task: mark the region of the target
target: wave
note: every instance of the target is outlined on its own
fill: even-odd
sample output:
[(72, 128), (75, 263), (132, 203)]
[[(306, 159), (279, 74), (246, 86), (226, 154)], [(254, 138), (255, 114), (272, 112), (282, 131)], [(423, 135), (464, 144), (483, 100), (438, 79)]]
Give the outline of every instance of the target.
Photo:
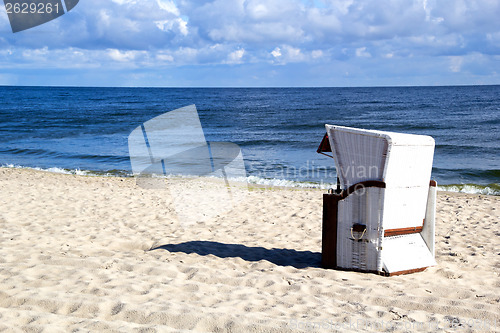
[[(275, 187), (281, 187), (304, 188), (310, 188), (325, 189), (335, 188), (337, 184), (330, 183), (326, 183), (304, 182), (282, 179), (270, 178), (270, 179), (253, 176), (247, 176), (246, 181), (250, 184), (261, 185)], [(235, 179), (236, 181), (240, 181), (239, 179)], [(243, 179), (240, 180), (244, 181)]]
[(129, 161), (131, 157), (124, 155), (94, 155), (71, 153), (66, 153), (43, 149), (21, 148), (8, 148), (1, 150), (0, 148), (0, 153), (5, 153), (15, 155), (33, 156), (40, 157), (66, 158), (71, 159), (91, 160), (101, 162), (116, 162), (120, 163)]
[[(485, 170), (468, 168), (458, 169), (453, 169), (433, 167), (432, 171), (434, 176), (437, 176), (437, 180), (442, 177), (442, 178), (446, 179), (450, 176), (460, 177), (464, 177), (464, 180), (460, 179), (457, 183), (451, 183), (454, 184), (478, 184), (497, 183), (498, 179), (500, 179), (500, 169), (483, 169)], [(457, 180), (450, 179), (447, 183), (450, 183)]]
[[(288, 179), (265, 178), (254, 176), (249, 176), (245, 177), (240, 177), (228, 178), (228, 180), (238, 182), (264, 186), (277, 187), (306, 188), (328, 189), (336, 187), (336, 184), (299, 181), (287, 180)], [(24, 169), (41, 171), (64, 174), (87, 176), (125, 177), (134, 177), (133, 173), (123, 170), (116, 170), (96, 171), (92, 170), (70, 169), (55, 167), (48, 168), (32, 167), (23, 166), (11, 164), (2, 164), (0, 167), (5, 168)], [(189, 178), (196, 177), (198, 176), (182, 175), (170, 175), (166, 176), (153, 174), (152, 178)], [(214, 175), (207, 178), (216, 178)]]
[(462, 184), (440, 185), (438, 186), (438, 190), (452, 192), (463, 193), (476, 194), (489, 195), (500, 196), (500, 183), (493, 183), (488, 185), (470, 184)]
[[(241, 177), (229, 178), (228, 180), (236, 182), (245, 183), (262, 186), (308, 189), (321, 189), (326, 190), (336, 188), (336, 184), (332, 183), (297, 181), (285, 179), (271, 178), (264, 178), (256, 176)], [(32, 167), (28, 167), (10, 164), (0, 165), (0, 167), (5, 168), (28, 169), (55, 173), (88, 176), (121, 177), (135, 177), (130, 171), (116, 169), (103, 171), (98, 171), (74, 169), (68, 169), (56, 167), (46, 168)], [(500, 183), (493, 183), (485, 185), (472, 184), (461, 184), (439, 185), (437, 190), (442, 191), (473, 194), (500, 196)], [(153, 177), (164, 178), (190, 178), (196, 176), (182, 175), (153, 175)], [(207, 178), (216, 178), (214, 175)]]
[(18, 165), (10, 164), (1, 164), (0, 167), (3, 168), (8, 168), (21, 169), (34, 170), (55, 173), (72, 175), (87, 176), (93, 176), (116, 177), (134, 177), (131, 173), (124, 170), (114, 169), (103, 171), (86, 170), (76, 169), (71, 169), (56, 167), (45, 168), (37, 167), (30, 167)]
[(467, 154), (474, 153), (491, 154), (495, 154), (499, 148), (492, 146), (488, 147), (483, 144), (482, 146), (474, 145), (467, 145), (445, 144), (438, 144), (434, 147), (441, 152), (456, 153), (460, 152), (461, 153), (467, 152)]

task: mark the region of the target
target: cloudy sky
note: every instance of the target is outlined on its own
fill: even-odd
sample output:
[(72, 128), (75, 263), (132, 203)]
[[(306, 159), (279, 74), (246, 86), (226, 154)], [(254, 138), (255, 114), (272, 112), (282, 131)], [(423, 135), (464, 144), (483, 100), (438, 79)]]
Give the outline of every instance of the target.
[(366, 86), (500, 84), (500, 0), (80, 0), (79, 4), (67, 14), (46, 24), (22, 32), (12, 33), (4, 6), (0, 10), (0, 84), (15, 85), (138, 86), (174, 86), (189, 87), (212, 86)]

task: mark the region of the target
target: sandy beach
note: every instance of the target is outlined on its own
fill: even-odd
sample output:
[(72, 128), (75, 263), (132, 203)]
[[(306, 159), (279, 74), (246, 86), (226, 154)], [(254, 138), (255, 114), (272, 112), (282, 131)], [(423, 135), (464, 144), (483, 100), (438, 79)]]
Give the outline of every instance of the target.
[(451, 332), (500, 331), (500, 197), (438, 192), (436, 224), (436, 258), (438, 265), (420, 273), (393, 277), (384, 277), (372, 274), (320, 269), (321, 240), (322, 190), (252, 188), (244, 200), (230, 210), (210, 217), (202, 222), (182, 223), (178, 220), (171, 193), (165, 189), (145, 189), (137, 186), (134, 178), (65, 175), (32, 170), (0, 168), (0, 331), (55, 332), (62, 331), (212, 332), (387, 331), (435, 331), (439, 329)]

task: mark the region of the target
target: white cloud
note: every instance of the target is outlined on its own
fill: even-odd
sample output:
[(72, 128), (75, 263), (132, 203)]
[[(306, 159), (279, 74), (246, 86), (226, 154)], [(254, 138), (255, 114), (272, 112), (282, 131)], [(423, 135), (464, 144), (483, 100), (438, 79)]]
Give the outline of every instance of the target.
[(304, 14), (300, 2), (287, 0), (250, 0), (246, 1), (240, 0), (217, 0), (207, 2), (200, 6), (188, 6), (189, 12), (184, 13), (190, 18), (189, 23), (195, 25), (201, 34), (217, 42), (230, 42), (263, 44), (267, 46), (272, 42), (279, 43), (291, 40), (300, 40), (303, 36), (304, 32), (302, 28)]
[(265, 17), (269, 15), (269, 10), (265, 4), (266, 3), (255, 3), (255, 0), (252, 4), (251, 2), (249, 6), (249, 15), (254, 19), (261, 20), (259, 19), (267, 18)]
[(280, 47), (276, 47), (271, 53), (274, 59), (274, 63), (282, 65), (289, 63), (303, 62), (310, 58), (305, 54), (304, 54), (300, 48), (296, 48), (289, 45), (283, 45)]
[(320, 58), (324, 56), (324, 52), (321, 50), (313, 50), (311, 53), (312, 58), (315, 59)]
[(287, 45), (283, 47), (285, 52), (287, 62), (299, 62), (305, 60), (306, 57), (305, 57), (300, 48), (297, 48), (290, 46)]
[(282, 53), (281, 54), (281, 49), (278, 47), (276, 47), (271, 53), (273, 57), (277, 58), (281, 57)]
[(450, 58), (449, 56), (450, 62), (450, 67), (449, 65), (450, 71), (451, 71), (455, 73), (460, 72), (462, 67), (463, 62), (463, 58), (460, 56), (451, 56)]
[(163, 52), (158, 52), (160, 53), (156, 54), (156, 59), (161, 62), (172, 62), (174, 61), (174, 57), (170, 54)]
[(355, 53), (357, 57), (367, 57), (367, 58), (371, 57), (371, 54), (365, 50), (367, 50), (367, 48), (365, 47), (360, 47), (362, 48), (357, 48)]
[(171, 13), (176, 16), (180, 16), (180, 14), (179, 10), (173, 1), (167, 0), (156, 0), (156, 2), (161, 9), (167, 12)]
[[(351, 76), (366, 71), (358, 70), (371, 61), (392, 62), (403, 59), (409, 62), (424, 59), (439, 62), (444, 71), (463, 72), (467, 70), (490, 73), (488, 66), (492, 66), (500, 53), (500, 33), (498, 22), (500, 15), (500, 0), (456, 0), (451, 6), (448, 0), (415, 0), (410, 2), (387, 0), (382, 3), (370, 0), (321, 0), (321, 6), (315, 6), (316, 1), (292, 0), (120, 0), (84, 0), (69, 13), (45, 25), (17, 34), (10, 33), (7, 16), (0, 12), (0, 50), (10, 50), (11, 54), (0, 52), (0, 68), (11, 68), (31, 66), (58, 66), (57, 59), (63, 67), (72, 65), (65, 58), (72, 59), (74, 66), (126, 66), (130, 68), (216, 64), (304, 64), (329, 66), (333, 63), (347, 67)], [(477, 66), (472, 66), (473, 59), (481, 59)]]
[[(51, 49), (71, 47), (105, 49), (109, 48), (142, 50), (167, 49), (174, 51), (182, 47), (202, 48), (215, 43), (222, 43), (230, 48), (239, 45), (257, 54), (273, 45), (287, 45), (306, 51), (321, 50), (325, 52), (331, 48), (351, 48), (353, 55), (361, 46), (376, 49), (372, 43), (391, 44), (395, 49), (416, 47), (415, 53), (427, 53), (426, 48), (435, 54), (437, 49), (454, 53), (460, 48), (464, 52), (482, 52), (481, 47), (491, 48), (498, 40), (491, 37), (498, 33), (497, 19), (500, 14), (500, 1), (458, 0), (452, 7), (445, 0), (416, 0), (410, 3), (393, 0), (386, 1), (383, 6), (378, 2), (363, 0), (322, 0), (323, 6), (315, 7), (310, 3), (296, 0), (211, 0), (202, 2), (193, 0), (174, 1), (170, 0), (115, 0), (111, 1), (85, 0), (69, 13), (63, 30), (62, 23), (66, 16), (47, 24), (57, 33), (42, 41), (28, 33), (4, 37), (4, 44), (14, 44), (18, 47), (37, 48), (47, 46)], [(487, 45), (477, 44), (481, 34)]]
[(242, 63), (243, 56), (245, 55), (245, 50), (243, 49), (239, 49), (234, 51), (229, 54), (226, 63), (231, 64), (238, 64)]
[(155, 25), (161, 30), (167, 32), (177, 32), (186, 37), (188, 33), (187, 22), (185, 21), (181, 18), (173, 18), (175, 19), (166, 20), (154, 21)]
[(135, 51), (122, 51), (115, 49), (109, 49), (107, 53), (112, 60), (120, 62), (128, 62), (132, 61), (137, 58), (138, 53)]
[(45, 48), (37, 49), (28, 49), (23, 51), (22, 54), (23, 59), (30, 62), (45, 62), (49, 56), (49, 52), (47, 47), (43, 47)]

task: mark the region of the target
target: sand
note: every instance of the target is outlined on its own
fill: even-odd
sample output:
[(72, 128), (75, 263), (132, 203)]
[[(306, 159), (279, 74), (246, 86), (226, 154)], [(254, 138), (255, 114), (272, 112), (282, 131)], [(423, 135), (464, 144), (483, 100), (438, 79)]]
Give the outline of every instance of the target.
[[(173, 198), (167, 189), (145, 189), (137, 186), (134, 178), (95, 177), (58, 174), (39, 171), (2, 168), (0, 172), (0, 331), (57, 332), (77, 331), (204, 332), (395, 331), (500, 331), (500, 197), (439, 192), (437, 205), (436, 258), (438, 265), (420, 273), (394, 277), (384, 277), (373, 274), (320, 269), (322, 190), (263, 189), (252, 188), (244, 199), (227, 212), (218, 210), (202, 222), (182, 222), (178, 220)], [(220, 204), (227, 209), (227, 201)]]

